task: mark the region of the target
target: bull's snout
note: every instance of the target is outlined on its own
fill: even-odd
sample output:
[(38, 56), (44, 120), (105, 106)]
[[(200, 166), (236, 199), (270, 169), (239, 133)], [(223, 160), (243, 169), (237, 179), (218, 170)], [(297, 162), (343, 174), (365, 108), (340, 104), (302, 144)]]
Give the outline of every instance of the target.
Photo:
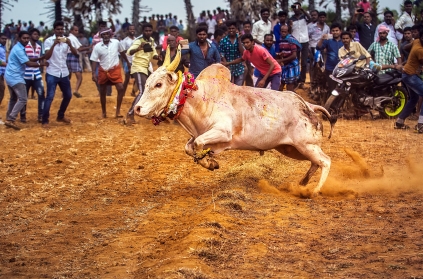
[(141, 110), (141, 106), (139, 105), (135, 105), (135, 106), (134, 110), (137, 115), (140, 116)]

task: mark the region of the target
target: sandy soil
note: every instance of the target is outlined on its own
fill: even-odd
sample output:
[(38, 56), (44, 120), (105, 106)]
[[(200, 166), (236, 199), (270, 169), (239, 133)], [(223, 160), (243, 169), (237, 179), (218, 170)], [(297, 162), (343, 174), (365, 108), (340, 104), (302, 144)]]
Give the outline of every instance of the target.
[[(332, 159), (332, 170), (319, 198), (307, 198), (307, 192), (316, 185), (320, 172), (315, 175), (306, 190), (299, 187), (298, 182), (309, 167), (308, 163), (288, 159), (271, 150), (260, 157), (257, 152), (228, 151), (216, 156), (221, 168), (213, 172), (205, 170), (184, 153), (183, 148), (189, 137), (181, 127), (174, 123), (163, 123), (155, 128), (148, 120), (138, 118), (138, 124), (128, 128), (114, 118), (102, 119), (98, 96), (89, 74), (85, 74), (81, 99), (72, 99), (67, 115), (73, 120), (72, 126), (54, 122), (60, 99), (59, 91), (53, 104), (51, 130), (43, 130), (36, 121), (36, 100), (29, 100), (29, 122), (19, 132), (0, 126), (0, 220), (0, 278), (344, 278), (423, 278), (423, 228), (421, 223), (423, 208), (421, 173), (422, 136), (409, 131), (393, 131), (393, 120), (378, 120), (338, 121), (332, 140), (323, 140), (323, 149)], [(108, 98), (108, 114), (113, 116), (116, 93), (114, 89), (113, 96)], [(123, 113), (129, 108), (133, 97), (124, 98)], [(0, 110), (4, 120), (7, 97)], [(325, 136), (329, 129), (325, 122)]]

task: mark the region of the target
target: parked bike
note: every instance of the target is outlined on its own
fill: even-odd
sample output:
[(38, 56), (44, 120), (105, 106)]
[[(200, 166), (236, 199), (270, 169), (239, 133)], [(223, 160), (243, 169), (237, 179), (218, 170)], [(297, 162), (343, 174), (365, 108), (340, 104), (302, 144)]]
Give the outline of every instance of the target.
[(397, 117), (403, 109), (408, 99), (408, 93), (404, 87), (399, 86), (402, 73), (396, 70), (378, 75), (368, 68), (355, 68), (356, 62), (366, 59), (363, 55), (357, 59), (351, 55), (355, 53), (349, 53), (338, 63), (330, 77), (338, 83), (336, 89), (332, 91), (331, 95), (326, 102), (324, 106), (332, 116), (338, 117), (347, 111), (354, 111), (353, 117), (357, 118), (366, 113), (370, 113), (371, 117), (375, 119), (372, 110), (377, 110), (381, 118), (390, 118)]

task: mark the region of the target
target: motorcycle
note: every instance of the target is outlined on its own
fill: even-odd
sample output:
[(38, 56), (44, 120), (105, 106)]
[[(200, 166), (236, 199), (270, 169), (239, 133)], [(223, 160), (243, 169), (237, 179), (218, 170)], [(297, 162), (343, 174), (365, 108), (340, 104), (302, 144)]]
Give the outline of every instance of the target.
[(352, 56), (355, 53), (349, 53), (337, 64), (330, 78), (337, 82), (337, 88), (331, 92), (331, 95), (326, 102), (324, 106), (332, 116), (339, 117), (345, 111), (354, 110), (354, 118), (358, 118), (365, 113), (370, 113), (372, 119), (375, 119), (372, 110), (378, 111), (381, 118), (393, 118), (398, 116), (404, 108), (408, 98), (408, 93), (406, 89), (398, 85), (401, 81), (402, 73), (396, 70), (378, 75), (368, 68), (355, 68), (357, 62), (367, 58), (361, 55), (358, 59)]

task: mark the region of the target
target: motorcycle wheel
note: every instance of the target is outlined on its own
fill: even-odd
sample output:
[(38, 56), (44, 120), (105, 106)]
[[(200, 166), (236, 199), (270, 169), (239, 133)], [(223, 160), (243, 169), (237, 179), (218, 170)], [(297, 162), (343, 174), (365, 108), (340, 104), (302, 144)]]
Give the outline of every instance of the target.
[(386, 118), (394, 118), (398, 116), (402, 111), (404, 107), (408, 100), (408, 95), (406, 90), (402, 87), (397, 87), (394, 92), (394, 96), (397, 97), (394, 101), (385, 105), (383, 110), (381, 111), (380, 112), (381, 116), (385, 117)]

